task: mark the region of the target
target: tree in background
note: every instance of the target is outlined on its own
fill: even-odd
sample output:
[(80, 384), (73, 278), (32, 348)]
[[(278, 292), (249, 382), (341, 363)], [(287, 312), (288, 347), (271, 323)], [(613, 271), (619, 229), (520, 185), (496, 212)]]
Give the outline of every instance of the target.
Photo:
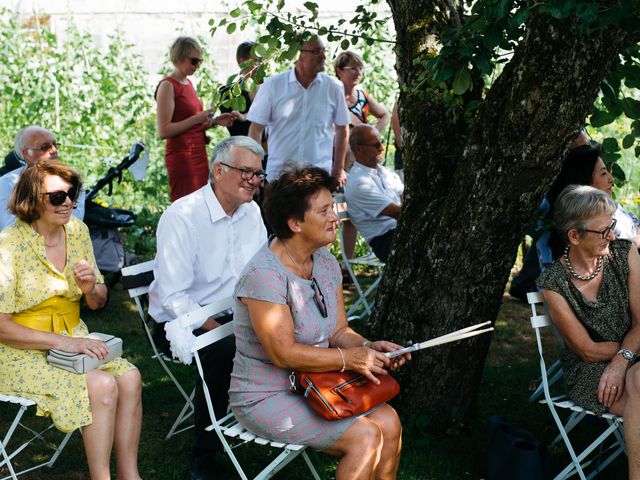
[[(396, 68), (400, 89), (400, 113), (404, 139), (406, 192), (393, 252), (377, 294), (375, 311), (370, 321), (371, 338), (391, 338), (398, 342), (421, 341), (469, 325), (496, 318), (517, 247), (536, 208), (557, 173), (570, 144), (592, 110), (591, 124), (601, 126), (624, 114), (635, 121), (622, 146), (631, 149), (640, 133), (640, 103), (628, 92), (640, 85), (638, 58), (638, 1), (600, 2), (572, 0), (552, 0), (534, 3), (512, 0), (480, 0), (471, 4), (455, 0), (389, 0), (395, 27)], [(491, 337), (485, 336), (416, 354), (413, 361), (398, 374), (403, 388), (398, 404), (404, 413), (425, 416), (435, 427), (466, 420), (473, 410)], [(374, 1), (367, 7), (358, 5), (354, 17), (329, 27), (318, 22), (318, 4), (306, 1), (307, 14), (285, 13), (283, 0), (247, 0), (222, 21), (210, 23), (231, 33), (252, 19), (266, 30), (255, 50), (259, 55), (290, 63), (296, 56), (301, 35), (314, 33), (340, 43), (343, 49), (372, 40), (367, 33), (381, 28)], [(615, 139), (605, 140), (608, 163), (616, 163), (620, 147)]]

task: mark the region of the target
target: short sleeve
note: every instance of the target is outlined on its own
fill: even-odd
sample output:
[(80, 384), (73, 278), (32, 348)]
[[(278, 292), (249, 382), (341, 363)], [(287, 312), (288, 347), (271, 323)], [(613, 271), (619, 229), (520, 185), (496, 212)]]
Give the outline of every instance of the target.
[(0, 241), (0, 313), (14, 313), (16, 309), (15, 307), (16, 297), (16, 277), (11, 260), (11, 248), (6, 248), (5, 241)]
[[(336, 110), (334, 113), (334, 124), (340, 126), (350, 125), (350, 117), (348, 107), (346, 103), (344, 92), (342, 84), (337, 81), (334, 83), (333, 88), (336, 104)], [(331, 81), (336, 80), (330, 78)]]
[(267, 125), (271, 117), (271, 90), (273, 81), (267, 79), (256, 94), (247, 114), (247, 119), (252, 122), (262, 125)]
[(347, 208), (356, 206), (364, 212), (371, 218), (375, 218), (379, 216), (381, 212), (393, 202), (375, 183), (370, 177), (363, 177), (354, 183), (347, 182), (345, 195), (347, 200)]
[(248, 298), (278, 304), (288, 304), (288, 299), (287, 293), (288, 289), (288, 282), (285, 274), (269, 268), (259, 267), (255, 267), (245, 271), (238, 281), (234, 293), (234, 297), (239, 298)]

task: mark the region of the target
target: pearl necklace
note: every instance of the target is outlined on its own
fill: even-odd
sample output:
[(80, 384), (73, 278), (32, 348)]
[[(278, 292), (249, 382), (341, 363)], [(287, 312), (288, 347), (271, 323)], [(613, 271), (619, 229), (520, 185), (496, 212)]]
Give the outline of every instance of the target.
[(567, 245), (563, 253), (563, 257), (565, 261), (567, 269), (572, 276), (580, 280), (584, 281), (588, 281), (593, 279), (598, 276), (603, 266), (603, 257), (601, 256), (598, 257), (597, 266), (596, 270), (592, 273), (588, 275), (580, 275), (576, 273), (570, 261), (568, 253), (569, 253), (569, 245)]

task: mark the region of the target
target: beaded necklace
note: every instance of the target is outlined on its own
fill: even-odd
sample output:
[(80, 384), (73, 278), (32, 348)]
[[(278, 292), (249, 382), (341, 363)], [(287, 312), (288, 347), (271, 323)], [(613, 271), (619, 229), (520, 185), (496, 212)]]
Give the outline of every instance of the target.
[(596, 270), (592, 273), (588, 275), (581, 275), (576, 273), (570, 261), (568, 253), (569, 253), (569, 245), (567, 245), (563, 253), (563, 257), (565, 261), (567, 269), (572, 276), (580, 280), (584, 281), (588, 281), (593, 279), (598, 276), (603, 266), (603, 257), (601, 256), (598, 257), (597, 266)]

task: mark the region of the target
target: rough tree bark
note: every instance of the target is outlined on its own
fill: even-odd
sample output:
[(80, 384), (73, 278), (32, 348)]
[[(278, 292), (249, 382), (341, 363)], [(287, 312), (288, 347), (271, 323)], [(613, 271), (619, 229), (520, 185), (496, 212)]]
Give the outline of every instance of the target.
[[(393, 252), (377, 295), (376, 308), (371, 320), (371, 338), (391, 338), (397, 341), (420, 341), (482, 321), (495, 321), (518, 244), (535, 209), (559, 169), (571, 138), (576, 134), (596, 98), (601, 80), (620, 52), (631, 40), (627, 33), (613, 27), (584, 36), (576, 28), (575, 19), (557, 21), (546, 15), (530, 15), (525, 37), (489, 91), (471, 130), (448, 114), (440, 90), (413, 89), (420, 72), (412, 60), (427, 55), (431, 37), (456, 15), (446, 13), (452, 2), (428, 0), (389, 0), (397, 32), (397, 69), (401, 87), (400, 107), (406, 151), (405, 170), (406, 194)], [(442, 427), (453, 421), (463, 421), (473, 412), (490, 339), (489, 335), (419, 353), (398, 375), (404, 390), (398, 401), (402, 412), (427, 416), (435, 427)]]

